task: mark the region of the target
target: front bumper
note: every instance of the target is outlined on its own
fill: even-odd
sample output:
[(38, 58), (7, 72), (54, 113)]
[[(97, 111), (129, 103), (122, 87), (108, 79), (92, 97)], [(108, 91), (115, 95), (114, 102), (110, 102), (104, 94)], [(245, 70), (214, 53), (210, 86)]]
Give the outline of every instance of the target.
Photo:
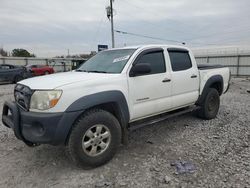
[(2, 121), (5, 126), (12, 128), (16, 137), (21, 140), (29, 146), (33, 146), (39, 144), (62, 145), (66, 143), (68, 135), (69, 135), (72, 125), (82, 112), (82, 111), (73, 112), (55, 113), (44, 113), (32, 112), (26, 111), (21, 108), (14, 102), (5, 102), (3, 108)]

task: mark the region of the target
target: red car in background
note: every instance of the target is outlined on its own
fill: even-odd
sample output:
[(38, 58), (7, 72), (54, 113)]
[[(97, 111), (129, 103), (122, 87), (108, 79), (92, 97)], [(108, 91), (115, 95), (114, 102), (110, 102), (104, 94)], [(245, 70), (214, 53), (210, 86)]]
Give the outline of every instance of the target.
[(35, 76), (45, 75), (49, 74), (53, 74), (54, 72), (54, 71), (53, 67), (51, 67), (44, 65), (28, 65), (26, 66), (27, 70), (28, 70)]

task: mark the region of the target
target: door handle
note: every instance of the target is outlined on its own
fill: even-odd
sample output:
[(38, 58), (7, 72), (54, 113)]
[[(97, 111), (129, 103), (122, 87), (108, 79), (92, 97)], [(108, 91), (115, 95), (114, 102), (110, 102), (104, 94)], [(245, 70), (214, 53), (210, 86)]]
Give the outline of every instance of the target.
[(172, 80), (168, 78), (164, 78), (166, 79), (162, 80), (163, 83), (168, 82), (170, 82)]
[(192, 75), (191, 78), (197, 78), (197, 75)]

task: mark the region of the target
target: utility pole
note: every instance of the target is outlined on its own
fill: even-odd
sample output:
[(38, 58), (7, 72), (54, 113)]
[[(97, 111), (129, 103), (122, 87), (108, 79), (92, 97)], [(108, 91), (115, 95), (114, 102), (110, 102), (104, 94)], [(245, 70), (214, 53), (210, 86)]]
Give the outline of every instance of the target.
[(114, 29), (113, 14), (113, 0), (110, 0), (111, 14), (111, 26), (112, 40), (112, 48), (115, 48), (114, 33)]
[(106, 8), (107, 12), (107, 16), (108, 18), (111, 22), (111, 30), (112, 44), (112, 48), (116, 47), (115, 46), (114, 32), (114, 28), (113, 13), (113, 1), (115, 0), (110, 0), (110, 6)]

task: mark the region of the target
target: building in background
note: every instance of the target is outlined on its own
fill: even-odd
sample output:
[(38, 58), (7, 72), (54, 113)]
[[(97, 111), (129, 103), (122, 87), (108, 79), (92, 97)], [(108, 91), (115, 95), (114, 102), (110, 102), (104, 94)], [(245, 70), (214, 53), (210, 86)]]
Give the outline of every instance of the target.
[(217, 55), (237, 55), (250, 54), (250, 45), (248, 46), (218, 46), (200, 47), (192, 48), (192, 50), (195, 56), (200, 56)]
[(221, 47), (209, 46), (211, 47), (198, 48), (194, 48), (192, 49), (198, 64), (218, 64), (229, 67), (231, 71), (231, 74), (235, 76), (250, 76), (250, 46), (229, 46)]

